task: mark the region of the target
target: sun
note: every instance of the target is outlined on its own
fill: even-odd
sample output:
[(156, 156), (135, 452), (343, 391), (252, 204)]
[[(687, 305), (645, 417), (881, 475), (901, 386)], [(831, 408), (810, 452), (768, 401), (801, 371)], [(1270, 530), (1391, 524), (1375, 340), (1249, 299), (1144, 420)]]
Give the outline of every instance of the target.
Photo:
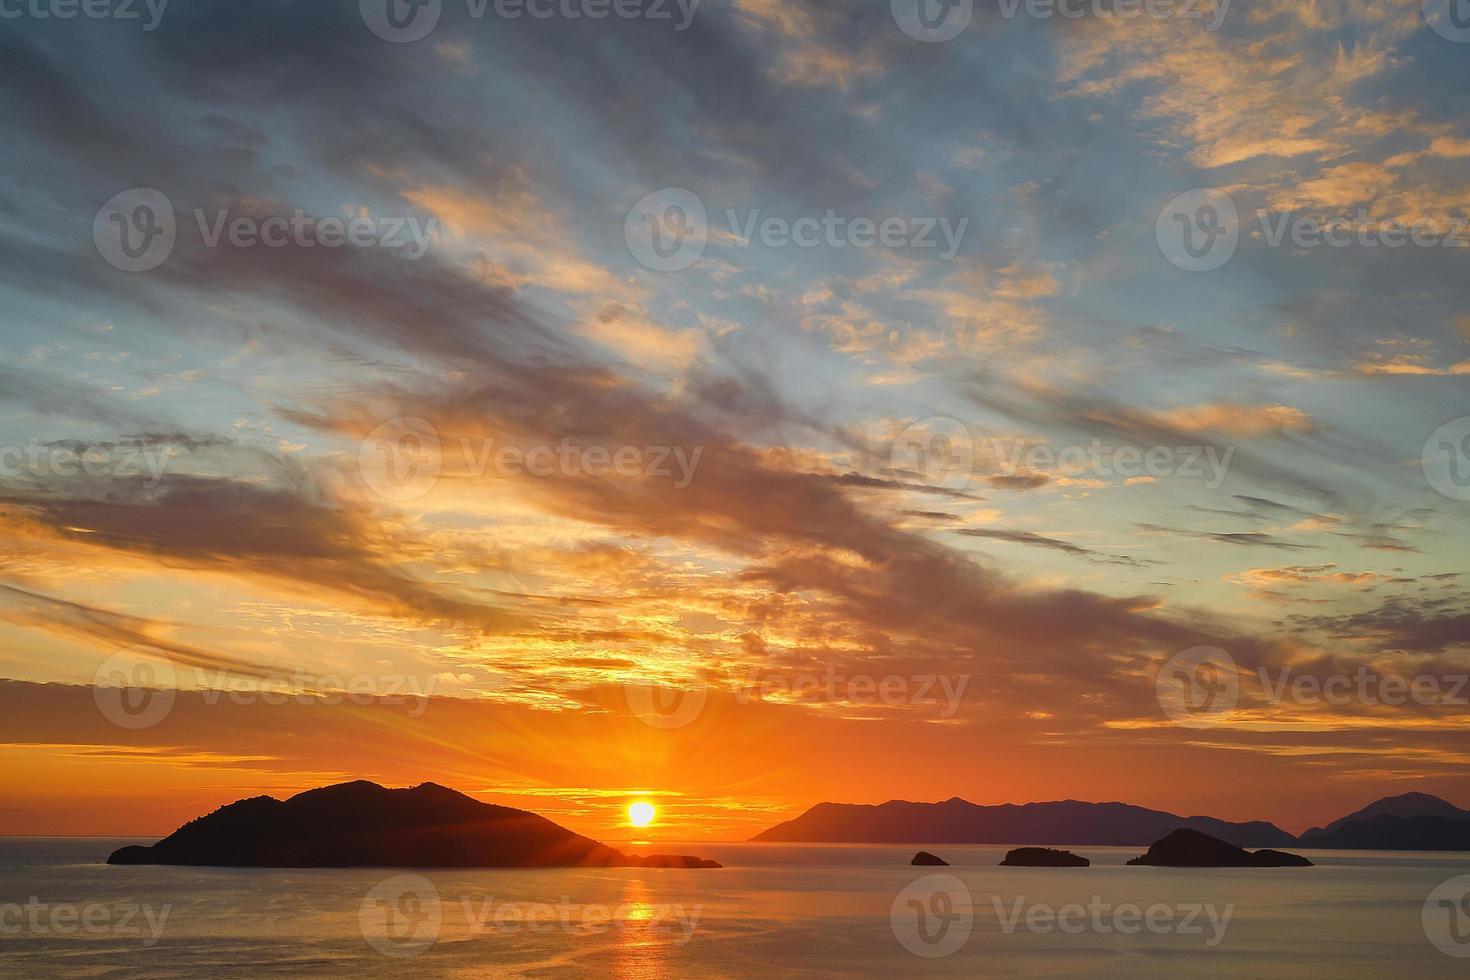
[(655, 806), (645, 801), (638, 801), (629, 805), (627, 811), (630, 823), (636, 827), (648, 827), (653, 821), (656, 815)]

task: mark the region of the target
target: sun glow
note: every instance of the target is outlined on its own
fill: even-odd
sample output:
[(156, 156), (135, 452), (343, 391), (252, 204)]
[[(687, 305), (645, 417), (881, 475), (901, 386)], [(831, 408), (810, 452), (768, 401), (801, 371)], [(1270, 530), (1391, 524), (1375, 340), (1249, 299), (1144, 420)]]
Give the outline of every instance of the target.
[(650, 825), (654, 820), (656, 813), (654, 806), (646, 801), (638, 801), (629, 805), (627, 812), (630, 823), (636, 827), (645, 827)]

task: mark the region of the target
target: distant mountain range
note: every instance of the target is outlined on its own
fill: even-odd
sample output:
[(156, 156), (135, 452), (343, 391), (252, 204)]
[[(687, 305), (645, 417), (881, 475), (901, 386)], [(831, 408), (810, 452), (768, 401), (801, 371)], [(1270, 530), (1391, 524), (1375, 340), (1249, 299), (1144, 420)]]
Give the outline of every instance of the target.
[(1470, 812), (1457, 807), (1440, 798), (1417, 792), (1379, 800), (1322, 828), (1314, 828), (1301, 835), (1300, 846), (1306, 848), (1333, 849), (1410, 850), (1470, 850)]
[(1313, 828), (1299, 838), (1264, 820), (1238, 823), (1205, 816), (1183, 816), (1117, 802), (1101, 803), (1069, 801), (981, 806), (956, 797), (936, 804), (892, 801), (879, 805), (823, 803), (750, 839), (761, 842), (846, 843), (1073, 845), (1114, 846), (1148, 845), (1176, 829), (1199, 831), (1241, 848), (1272, 848), (1286, 846), (1321, 849), (1470, 850), (1470, 813), (1429, 794), (1413, 793), (1379, 800), (1322, 828)]
[(534, 813), (483, 802), (430, 782), (408, 789), (390, 789), (362, 780), (302, 792), (282, 802), (266, 795), (240, 800), (190, 822), (154, 845), (121, 847), (108, 858), (111, 865), (183, 865), (286, 868), (327, 867), (647, 867), (718, 868), (717, 862), (679, 855), (631, 856), (568, 830)]
[(1095, 803), (1072, 801), (982, 806), (954, 797), (941, 803), (888, 802), (880, 805), (821, 803), (795, 819), (778, 825), (751, 839), (760, 842), (808, 842), (885, 843), (1147, 846), (1177, 828), (1197, 830), (1241, 848), (1275, 847), (1296, 844), (1295, 836), (1267, 822), (1234, 823), (1203, 816), (1187, 817), (1117, 802)]

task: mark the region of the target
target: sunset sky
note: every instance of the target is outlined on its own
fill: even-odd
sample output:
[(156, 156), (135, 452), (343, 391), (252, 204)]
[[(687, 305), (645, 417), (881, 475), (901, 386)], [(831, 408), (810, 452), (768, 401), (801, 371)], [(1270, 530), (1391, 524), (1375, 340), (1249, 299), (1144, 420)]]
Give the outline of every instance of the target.
[[(628, 837), (627, 802), (655, 802), (654, 840), (744, 839), (819, 802), (1113, 800), (1304, 830), (1386, 795), (1421, 789), (1470, 806), (1470, 705), (1271, 699), (1261, 677), (1392, 674), (1452, 680), (1470, 670), (1469, 502), (1436, 490), (1423, 462), (1432, 433), (1470, 412), (1470, 248), (1272, 245), (1257, 214), (1452, 224), (1470, 205), (1470, 48), (1427, 26), (1420, 0), (1236, 2), (1221, 19), (1009, 16), (982, 0), (958, 37), (928, 44), (904, 33), (887, 4), (709, 0), (672, 19), (507, 19), (449, 0), (428, 36), (404, 44), (377, 37), (356, 2), (173, 2), (153, 29), (117, 20), (0, 19), (0, 155), (0, 834), (159, 834), (231, 800), (364, 777), (395, 787), (430, 780), (606, 838)], [(1238, 664), (1239, 704), (1204, 728), (1178, 725), (1160, 708), (1155, 675), (1171, 656), (1206, 644)], [(1238, 251), (1215, 271), (1180, 269), (1161, 248), (1171, 199), (1201, 187), (1228, 195), (1241, 214)], [(210, 242), (217, 215), (256, 222), (300, 213), (424, 232), (423, 248)], [(751, 215), (791, 222), (827, 216), (963, 231), (950, 256), (940, 247), (740, 240)], [(156, 268), (126, 272), (99, 247), (112, 199), (146, 187), (177, 212), (176, 242)], [(708, 242), (686, 268), (650, 269), (640, 201), (702, 203)], [(129, 729), (110, 720), (92, 686), (118, 664), (179, 691), (158, 723)], [(330, 679), (431, 693), (427, 703), (230, 697), (221, 689), (296, 684), (326, 694)], [(689, 717), (647, 717), (648, 684), (686, 692)], [(545, 460), (564, 447), (580, 465), (497, 465), (506, 446)], [(381, 460), (437, 473), (394, 484)], [(1169, 464), (1139, 473), (1122, 461), (1153, 449)], [(958, 469), (906, 449), (947, 446)], [(1079, 450), (1064, 467), (1031, 449)]]

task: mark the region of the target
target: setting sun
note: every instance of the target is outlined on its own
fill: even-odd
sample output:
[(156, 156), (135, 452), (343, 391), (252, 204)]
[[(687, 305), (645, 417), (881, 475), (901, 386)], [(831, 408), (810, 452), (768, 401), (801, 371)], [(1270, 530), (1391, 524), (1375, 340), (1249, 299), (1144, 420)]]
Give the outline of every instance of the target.
[(627, 813), (631, 824), (636, 827), (645, 827), (651, 824), (654, 819), (656, 812), (653, 805), (644, 801), (638, 801), (629, 805)]

